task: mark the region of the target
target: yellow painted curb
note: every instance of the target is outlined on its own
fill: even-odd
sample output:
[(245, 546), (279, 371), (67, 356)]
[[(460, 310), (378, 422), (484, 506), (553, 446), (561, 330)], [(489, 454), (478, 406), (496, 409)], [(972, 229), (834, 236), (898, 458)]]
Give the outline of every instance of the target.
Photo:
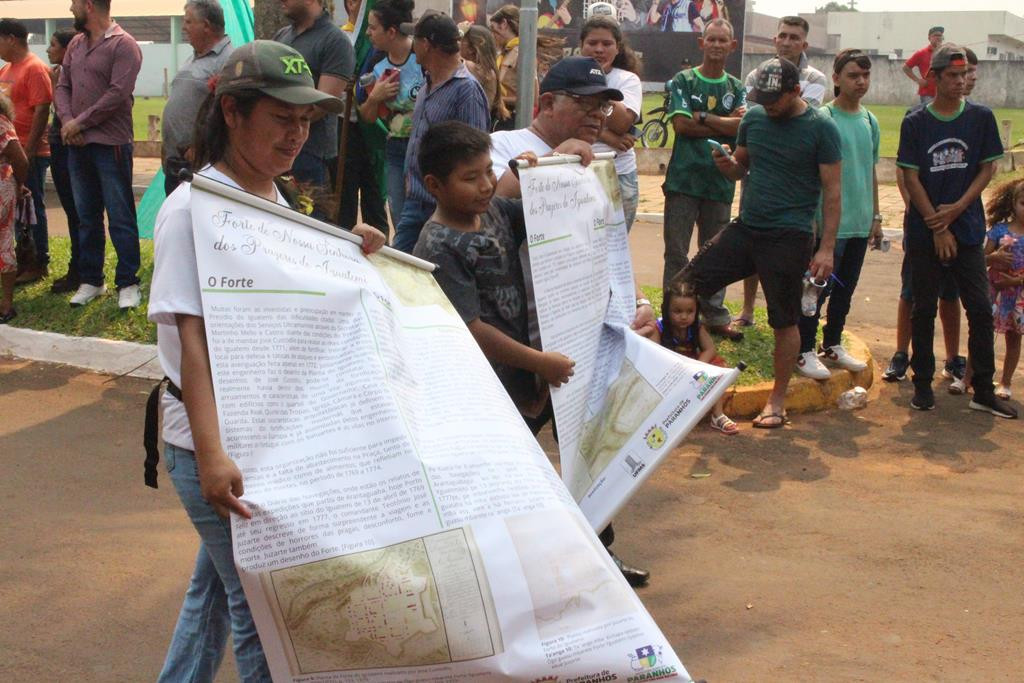
[[(785, 403), (787, 412), (798, 413), (813, 412), (835, 407), (839, 396), (857, 385), (869, 390), (874, 382), (875, 367), (873, 358), (867, 345), (854, 335), (846, 331), (846, 346), (851, 355), (867, 362), (866, 370), (856, 373), (830, 367), (831, 377), (824, 381), (815, 380), (795, 374), (788, 385)], [(764, 408), (772, 388), (772, 382), (765, 382), (756, 385), (736, 387), (726, 394), (725, 413), (733, 417), (754, 417)], [(878, 392), (869, 392), (872, 399)]]

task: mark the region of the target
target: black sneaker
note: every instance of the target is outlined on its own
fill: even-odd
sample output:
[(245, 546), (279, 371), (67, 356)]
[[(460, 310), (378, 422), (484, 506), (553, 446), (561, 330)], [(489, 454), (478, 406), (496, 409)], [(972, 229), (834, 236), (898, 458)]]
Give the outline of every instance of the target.
[(907, 353), (898, 351), (893, 355), (888, 367), (883, 375), (883, 379), (888, 382), (895, 382), (904, 380), (909, 366), (909, 358)]
[(81, 283), (79, 277), (76, 273), (69, 271), (66, 275), (57, 279), (51, 284), (51, 293), (66, 293), (76, 291)]
[(1017, 410), (1007, 402), (996, 397), (993, 392), (980, 395), (976, 393), (973, 398), (969, 403), (969, 409), (988, 412), (997, 417), (1008, 419), (1017, 419), (1018, 415)]
[(950, 360), (946, 360), (942, 373), (944, 378), (952, 380), (961, 380), (965, 377), (967, 358), (959, 355)]
[(919, 411), (930, 411), (935, 408), (934, 393), (930, 386), (928, 387), (915, 387), (915, 391), (914, 396), (911, 400), (910, 405), (911, 408)]

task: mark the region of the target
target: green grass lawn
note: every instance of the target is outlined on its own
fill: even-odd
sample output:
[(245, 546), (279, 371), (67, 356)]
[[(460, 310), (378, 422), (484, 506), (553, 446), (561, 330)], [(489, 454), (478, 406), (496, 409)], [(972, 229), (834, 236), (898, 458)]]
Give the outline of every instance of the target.
[(55, 332), (75, 336), (87, 336), (147, 343), (156, 343), (156, 327), (146, 319), (149, 287), (152, 275), (153, 244), (151, 240), (140, 240), (142, 266), (140, 274), (143, 299), (140, 307), (122, 312), (117, 305), (117, 294), (113, 286), (116, 256), (109, 241), (107, 245), (104, 271), (108, 289), (107, 295), (83, 307), (72, 308), (69, 304), (70, 294), (51, 294), (50, 289), (52, 281), (66, 273), (70, 254), (69, 238), (52, 236), (49, 241), (51, 260), (49, 277), (41, 281), (16, 288), (14, 303), (19, 315), (9, 324), (17, 327)]
[[(895, 157), (897, 149), (900, 126), (907, 107), (900, 105), (876, 105), (866, 104), (878, 120), (881, 132), (880, 157)], [(994, 110), (997, 121), (1012, 120), (1012, 135), (1015, 142), (1024, 138), (1024, 109), (1000, 109)], [(663, 97), (662, 93), (649, 93), (644, 96), (643, 105), (644, 122), (658, 117), (648, 117), (647, 112), (662, 105)], [(669, 139), (665, 146), (670, 149), (674, 139), (674, 135), (669, 124)], [(641, 146), (638, 140), (637, 147)]]
[(134, 102), (133, 113), (134, 140), (149, 140), (149, 126), (148, 119), (149, 115), (154, 115), (162, 117), (162, 113), (166, 102), (166, 98), (160, 97), (137, 97)]

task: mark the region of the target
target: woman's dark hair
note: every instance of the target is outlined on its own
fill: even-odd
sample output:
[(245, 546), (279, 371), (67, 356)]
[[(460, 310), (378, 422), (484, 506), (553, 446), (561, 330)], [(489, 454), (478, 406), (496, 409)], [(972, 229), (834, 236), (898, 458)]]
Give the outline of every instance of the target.
[(77, 33), (74, 29), (68, 28), (63, 28), (54, 32), (52, 37), (58, 42), (62, 48), (66, 48)]
[(400, 24), (404, 22), (412, 22), (413, 0), (381, 0), (373, 7), (372, 11), (384, 30), (392, 28), (398, 29)]
[(222, 160), (226, 154), (228, 143), (228, 129), (224, 119), (222, 101), (224, 97), (231, 97), (235, 100), (238, 112), (244, 117), (248, 117), (259, 100), (268, 96), (257, 89), (235, 91), (229, 94), (221, 95), (209, 94), (198, 112), (193, 134), (194, 161), (192, 169), (197, 170), (210, 164), (214, 164)]
[(625, 40), (619, 22), (607, 16), (594, 16), (589, 19), (581, 29), (580, 44), (584, 42), (590, 32), (594, 30), (601, 29), (609, 31), (616, 42), (617, 48), (617, 54), (612, 63), (612, 67), (629, 71), (639, 76), (641, 75), (642, 67), (640, 59)]
[(432, 175), (443, 181), (453, 172), (458, 164), (469, 162), (483, 154), (490, 154), (491, 140), (488, 134), (464, 123), (457, 121), (447, 121), (430, 126), (420, 144), (418, 161), (422, 176)]
[(671, 302), (675, 297), (693, 298), (696, 303), (696, 314), (691, 327), (700, 325), (700, 303), (692, 284), (681, 277), (675, 276), (664, 291), (661, 312), (662, 321), (661, 342), (664, 347), (672, 347), (684, 341), (679, 336), (677, 331), (673, 329), (670, 314)]

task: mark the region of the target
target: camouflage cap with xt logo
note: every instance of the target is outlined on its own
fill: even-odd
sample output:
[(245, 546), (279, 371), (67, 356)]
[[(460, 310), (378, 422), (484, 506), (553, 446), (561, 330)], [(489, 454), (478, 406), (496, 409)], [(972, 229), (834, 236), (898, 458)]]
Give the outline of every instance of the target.
[(314, 105), (333, 113), (340, 113), (344, 107), (341, 100), (316, 89), (310, 69), (302, 55), (290, 46), (278, 42), (266, 40), (255, 40), (238, 48), (231, 54), (220, 73), (215, 92), (218, 96), (242, 90), (257, 90), (268, 96), (295, 105)]

